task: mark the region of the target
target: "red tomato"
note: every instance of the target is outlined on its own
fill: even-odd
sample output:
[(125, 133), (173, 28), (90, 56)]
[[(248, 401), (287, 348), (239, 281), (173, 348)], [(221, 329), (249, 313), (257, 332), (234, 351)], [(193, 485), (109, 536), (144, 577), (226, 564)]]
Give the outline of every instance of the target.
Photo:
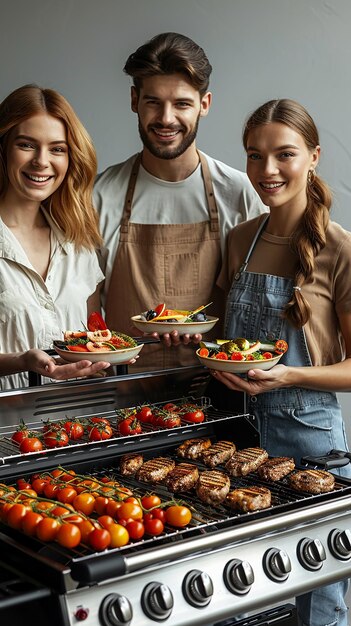
[(62, 447), (68, 445), (69, 441), (69, 438), (65, 430), (50, 430), (44, 433), (44, 443), (47, 448)]
[(77, 440), (81, 438), (84, 434), (84, 428), (82, 424), (80, 422), (72, 420), (73, 421), (66, 421), (63, 426), (64, 429), (71, 440)]
[(275, 350), (278, 354), (282, 354), (286, 352), (288, 349), (288, 343), (284, 340), (280, 339), (275, 342)]
[(156, 518), (152, 518), (154, 519), (150, 519), (144, 520), (144, 523), (145, 533), (149, 535), (155, 536), (160, 535), (163, 531), (164, 529), (164, 525), (162, 521)]
[(237, 361), (241, 361), (245, 360), (245, 355), (240, 352), (233, 352), (230, 357), (230, 360)]
[(109, 439), (112, 437), (113, 431), (110, 425), (108, 424), (102, 423), (99, 425), (95, 426), (90, 430), (89, 435), (89, 440), (92, 441), (99, 441)]
[(183, 420), (187, 422), (194, 423), (200, 423), (204, 421), (205, 417), (203, 411), (199, 409), (194, 408), (193, 410), (187, 411), (183, 414), (182, 415)]
[(118, 429), (121, 435), (123, 436), (139, 434), (143, 431), (142, 430), (141, 425), (138, 419), (131, 417), (127, 417), (129, 418), (123, 419), (121, 420), (118, 425)]
[(24, 533), (30, 536), (34, 536), (36, 534), (36, 530), (39, 523), (44, 519), (42, 515), (31, 510), (28, 510), (22, 521), (21, 527)]
[(77, 492), (74, 488), (70, 486), (65, 486), (67, 487), (60, 487), (57, 492), (56, 495), (57, 500), (63, 503), (72, 503), (76, 497), (77, 496)]
[(139, 410), (137, 411), (135, 416), (140, 422), (145, 423), (151, 423), (153, 414), (151, 407), (149, 406), (143, 405), (145, 406), (141, 406)]
[(59, 530), (61, 525), (61, 523), (56, 519), (48, 517), (44, 517), (38, 524), (36, 527), (36, 536), (42, 541), (54, 541)]
[(144, 496), (141, 498), (141, 502), (143, 509), (148, 510), (157, 507), (161, 504), (161, 500), (158, 495), (152, 494), (150, 495)]
[(32, 480), (31, 485), (38, 495), (42, 495), (43, 494), (45, 485), (49, 482), (47, 478), (42, 478), (39, 476), (33, 479)]
[(88, 535), (88, 540), (89, 544), (93, 549), (97, 551), (101, 551), (105, 549), (110, 545), (111, 541), (111, 537), (107, 529), (94, 528)]
[(62, 546), (67, 548), (71, 548), (76, 547), (80, 543), (81, 539), (81, 533), (79, 529), (78, 525), (73, 524), (68, 522), (64, 522), (60, 527), (56, 535), (56, 541)]
[(201, 348), (199, 351), (199, 356), (206, 357), (210, 356), (209, 355), (209, 350), (206, 348)]
[(88, 329), (93, 332), (97, 330), (106, 330), (107, 326), (102, 316), (99, 312), (92, 312), (88, 318), (87, 325)]
[(215, 354), (214, 358), (222, 360), (228, 360), (228, 355), (224, 352), (217, 352), (219, 353)]
[(157, 414), (155, 419), (154, 424), (161, 428), (171, 429), (172, 428), (177, 427), (181, 425), (181, 421), (180, 414), (177, 412), (169, 410), (163, 410)]
[(51, 499), (55, 499), (57, 493), (59, 489), (59, 485), (55, 483), (51, 482), (47, 482), (44, 486), (43, 491), (44, 496), (47, 498)]
[(178, 412), (180, 409), (181, 408), (174, 403), (170, 402), (168, 403), (166, 403), (163, 407), (163, 409), (167, 411)]
[(13, 434), (11, 438), (13, 442), (20, 444), (23, 440), (24, 439), (28, 437), (30, 433), (29, 429), (26, 427), (24, 423), (19, 426), (19, 427)]
[(180, 505), (173, 505), (168, 507), (165, 512), (166, 522), (172, 526), (178, 527), (182, 527), (187, 525), (190, 521), (192, 516), (191, 511), (187, 507)]
[(262, 354), (263, 358), (264, 359), (269, 359), (273, 358), (273, 354), (272, 353), (267, 351)]
[(142, 538), (145, 532), (144, 524), (140, 521), (134, 520), (126, 524), (126, 529), (128, 532), (131, 539), (137, 540)]
[(10, 509), (8, 513), (6, 521), (9, 526), (16, 529), (20, 529), (24, 518), (29, 510), (29, 508), (23, 504), (15, 503)]
[(25, 479), (21, 478), (19, 478), (16, 482), (19, 490), (29, 489), (32, 487), (31, 483), (27, 482)]
[(77, 352), (89, 352), (88, 348), (83, 344), (71, 344), (73, 345), (66, 344), (66, 348), (70, 351)]
[(42, 451), (43, 447), (42, 443), (38, 437), (31, 436), (24, 439), (23, 440), (20, 444), (20, 452), (23, 453)]

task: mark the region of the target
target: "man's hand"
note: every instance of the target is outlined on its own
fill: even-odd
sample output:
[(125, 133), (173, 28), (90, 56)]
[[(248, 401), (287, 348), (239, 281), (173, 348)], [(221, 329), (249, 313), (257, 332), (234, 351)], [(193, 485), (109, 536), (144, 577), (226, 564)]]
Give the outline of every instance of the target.
[(152, 333), (152, 337), (156, 339), (160, 339), (163, 345), (167, 347), (176, 346), (183, 344), (183, 345), (194, 344), (198, 344), (202, 339), (202, 334), (196, 334), (192, 335), (188, 334), (183, 335), (179, 335), (178, 331), (175, 330), (170, 333), (166, 333), (161, 336), (157, 333)]

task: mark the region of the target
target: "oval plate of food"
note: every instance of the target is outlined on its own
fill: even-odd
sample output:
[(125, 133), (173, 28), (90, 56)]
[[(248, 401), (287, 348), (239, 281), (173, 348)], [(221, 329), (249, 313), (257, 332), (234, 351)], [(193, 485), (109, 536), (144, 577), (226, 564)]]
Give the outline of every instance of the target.
[(86, 359), (92, 362), (105, 361), (114, 365), (128, 362), (139, 354), (144, 344), (139, 344), (132, 338), (122, 333), (115, 332), (108, 329), (93, 331), (65, 331), (63, 340), (54, 340), (53, 345), (54, 349), (61, 358), (69, 362), (75, 362)]
[(167, 309), (165, 304), (163, 303), (158, 305), (153, 309), (131, 317), (131, 321), (136, 328), (142, 332), (147, 333), (157, 333), (160, 335), (171, 332), (175, 330), (181, 335), (189, 334), (190, 335), (207, 333), (212, 329), (220, 318), (212, 316), (207, 316), (204, 310), (213, 303), (210, 303), (199, 307), (193, 311), (174, 309)]
[(202, 321), (183, 323), (179, 320), (172, 321), (172, 320), (146, 321), (139, 315), (130, 317), (134, 326), (139, 330), (145, 333), (157, 333), (160, 335), (171, 332), (175, 330), (181, 335), (190, 334), (188, 335), (200, 334), (204, 334), (210, 331), (219, 320), (217, 317), (207, 316), (206, 320)]
[(202, 365), (210, 369), (237, 374), (245, 373), (252, 369), (268, 370), (278, 363), (283, 355), (288, 350), (288, 345), (284, 340), (280, 340), (270, 343), (262, 343), (258, 341), (252, 341), (242, 338), (238, 338), (231, 340), (218, 340), (215, 342), (201, 342), (200, 348), (195, 352)]

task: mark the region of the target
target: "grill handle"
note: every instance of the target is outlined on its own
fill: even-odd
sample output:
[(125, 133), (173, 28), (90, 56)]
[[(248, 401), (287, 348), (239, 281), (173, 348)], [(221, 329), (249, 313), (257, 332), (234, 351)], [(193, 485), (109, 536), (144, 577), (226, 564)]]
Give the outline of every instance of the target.
[(127, 569), (124, 557), (120, 554), (116, 552), (111, 552), (102, 558), (98, 555), (84, 558), (77, 561), (71, 561), (71, 576), (74, 580), (84, 584), (91, 584), (101, 582), (105, 580), (127, 574)]
[(315, 467), (322, 467), (327, 470), (331, 469), (345, 466), (349, 464), (351, 458), (351, 454), (350, 454), (345, 451), (335, 450), (331, 450), (327, 455), (323, 456), (306, 456), (302, 457), (301, 462), (309, 465)]

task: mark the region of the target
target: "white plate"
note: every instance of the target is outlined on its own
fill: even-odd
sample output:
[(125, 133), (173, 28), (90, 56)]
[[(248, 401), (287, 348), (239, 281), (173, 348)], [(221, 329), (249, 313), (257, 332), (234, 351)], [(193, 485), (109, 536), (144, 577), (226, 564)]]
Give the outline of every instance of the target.
[(204, 357), (199, 355), (200, 348), (195, 352), (202, 365), (206, 366), (207, 368), (219, 371), (234, 373), (234, 374), (245, 373), (251, 369), (255, 369), (268, 370), (278, 363), (283, 354), (280, 354), (270, 359), (247, 361), (240, 361), (222, 360), (208, 357)]
[(146, 321), (142, 320), (140, 315), (136, 315), (131, 317), (134, 326), (139, 330), (145, 333), (152, 333), (156, 332), (160, 335), (171, 332), (174, 330), (178, 331), (179, 335), (190, 334), (190, 335), (207, 333), (212, 329), (219, 319), (218, 317), (214, 317), (208, 316), (206, 321), (200, 322), (183, 323), (171, 322), (166, 322)]
[(143, 347), (144, 343), (130, 348), (123, 349), (119, 349), (115, 351), (95, 352), (74, 352), (67, 350), (63, 350), (57, 347), (54, 341), (54, 349), (60, 357), (68, 362), (77, 362), (81, 360), (87, 360), (94, 362), (104, 361), (114, 365), (126, 363), (131, 359), (135, 358), (139, 353)]

